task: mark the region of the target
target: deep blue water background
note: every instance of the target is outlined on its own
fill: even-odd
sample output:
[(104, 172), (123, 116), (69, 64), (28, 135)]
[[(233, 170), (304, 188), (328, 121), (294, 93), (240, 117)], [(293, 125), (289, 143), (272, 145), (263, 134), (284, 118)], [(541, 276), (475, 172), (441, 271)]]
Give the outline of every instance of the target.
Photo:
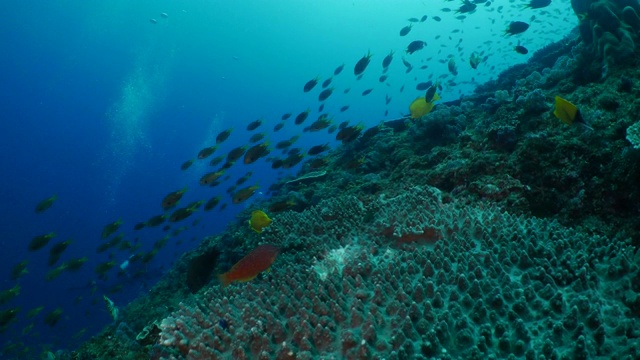
[[(310, 107), (312, 111), (304, 126), (317, 118), (319, 86), (310, 93), (302, 93), (302, 86), (317, 75), (326, 80), (337, 66), (346, 63), (344, 71), (331, 83), (336, 89), (323, 110), (335, 115), (336, 124), (346, 120), (371, 126), (406, 113), (410, 102), (422, 93), (414, 85), (447, 73), (446, 59), (454, 54), (459, 70), (455, 86), (447, 86), (441, 96), (448, 101), (472, 91), (476, 83), (487, 81), (512, 64), (526, 61), (532, 52), (566, 35), (577, 22), (568, 5), (555, 0), (548, 9), (522, 10), (523, 2), (495, 1), (490, 7), (480, 4), (476, 12), (460, 22), (453, 12), (442, 12), (440, 8), (460, 6), (456, 2), (436, 1), (212, 1), (113, 1), (4, 2), (1, 6), (0, 34), (3, 46), (0, 55), (0, 108), (2, 123), (0, 134), (0, 245), (0, 291), (16, 285), (9, 275), (14, 265), (27, 258), (29, 274), (20, 279), (21, 294), (0, 308), (22, 307), (18, 318), (0, 336), (0, 346), (21, 342), (36, 349), (72, 349), (111, 321), (101, 297), (110, 286), (125, 281), (124, 291), (108, 296), (121, 307), (144, 292), (178, 255), (195, 247), (201, 237), (221, 232), (251, 200), (222, 211), (199, 212), (192, 218), (201, 218), (200, 224), (172, 239), (148, 266), (148, 280), (131, 282), (110, 272), (108, 281), (98, 281), (98, 290), (93, 296), (87, 283), (98, 279), (92, 269), (109, 256), (95, 252), (103, 226), (122, 217), (126, 241), (138, 237), (148, 252), (165, 233), (159, 229), (131, 230), (134, 224), (162, 213), (160, 202), (166, 193), (186, 187), (190, 188), (180, 204), (221, 195), (230, 204), (225, 190), (248, 171), (254, 171), (246, 186), (259, 182), (262, 197), (271, 183), (283, 176), (297, 171), (274, 171), (264, 159), (249, 166), (239, 163), (228, 171), (232, 179), (213, 189), (198, 186), (200, 175), (212, 170), (205, 159), (183, 173), (179, 168), (184, 161), (195, 157), (199, 149), (213, 144), (218, 132), (234, 126), (231, 137), (214, 155), (226, 154), (233, 147), (247, 143), (251, 133), (245, 131), (246, 124), (262, 116), (266, 121), (257, 131), (267, 131), (271, 144), (301, 133), (299, 144), (305, 148), (331, 141), (334, 137), (325, 132), (302, 134), (302, 126), (293, 126), (294, 115)], [(48, 247), (33, 253), (26, 250), (31, 237), (53, 231), (59, 235), (51, 242), (74, 239), (58, 264), (73, 257), (88, 256), (90, 260), (79, 274), (66, 272), (52, 282), (46, 282)], [(501, 36), (509, 20), (532, 21), (530, 30), (515, 38)], [(352, 66), (369, 50), (374, 55), (362, 80), (355, 80)], [(379, 83), (382, 58), (393, 48), (396, 54), (388, 74), (388, 85)], [(64, 309), (63, 319), (53, 329), (43, 323), (44, 316), (57, 307)], [(430, 16), (426, 23), (417, 23), (407, 37), (397, 35), (409, 17)], [(44, 214), (34, 214), (35, 204), (56, 193), (60, 199)], [(490, 58), (475, 71), (467, 63), (472, 51), (484, 52)], [(426, 40), (427, 48), (412, 55), (401, 54), (408, 43), (414, 40)], [(278, 134), (270, 131), (286, 111), (294, 114)], [(513, 49), (519, 39), (531, 50), (529, 55), (516, 54)], [(44, 304), (45, 310), (33, 320), (26, 319), (27, 311)], [(413, 63), (415, 69), (406, 75), (401, 56)], [(130, 255), (125, 251), (114, 252), (119, 264)], [(22, 329), (33, 322), (34, 330), (24, 335)], [(394, 98), (388, 107), (384, 102), (385, 93)], [(360, 93), (369, 87), (375, 90), (364, 98)], [(351, 105), (346, 113), (337, 112), (342, 105)], [(71, 337), (86, 327), (84, 336)], [(433, 22), (433, 15), (441, 16), (442, 22)]]

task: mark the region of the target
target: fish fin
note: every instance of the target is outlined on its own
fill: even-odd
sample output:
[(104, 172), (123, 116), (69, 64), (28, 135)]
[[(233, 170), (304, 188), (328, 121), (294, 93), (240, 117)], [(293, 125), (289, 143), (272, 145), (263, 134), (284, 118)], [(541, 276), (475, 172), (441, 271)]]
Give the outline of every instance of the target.
[(574, 119), (574, 122), (590, 130), (594, 130), (587, 122), (582, 116), (580, 111), (579, 108), (576, 112)]

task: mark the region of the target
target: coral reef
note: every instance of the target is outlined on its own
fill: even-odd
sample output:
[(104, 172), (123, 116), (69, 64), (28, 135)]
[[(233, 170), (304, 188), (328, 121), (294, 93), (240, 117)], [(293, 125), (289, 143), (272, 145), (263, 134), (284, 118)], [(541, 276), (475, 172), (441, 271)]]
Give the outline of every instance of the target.
[(628, 127), (626, 133), (626, 138), (631, 144), (635, 149), (640, 149), (640, 121), (639, 121)]
[[(160, 343), (168, 348), (160, 359), (212, 359), (219, 358), (250, 359), (311, 359), (319, 357), (350, 359), (415, 359), (444, 356), (473, 359), (517, 357), (536, 358), (591, 358), (600, 356), (635, 357), (640, 356), (640, 323), (627, 317), (640, 311), (640, 297), (631, 284), (640, 282), (640, 270), (628, 240), (615, 241), (563, 227), (552, 221), (510, 215), (492, 206), (472, 207), (442, 198), (440, 191), (429, 187), (412, 187), (396, 195), (380, 194), (375, 202), (365, 205), (352, 198), (344, 198), (345, 202), (356, 202), (346, 213), (365, 213), (370, 208), (374, 209), (376, 221), (371, 224), (356, 224), (343, 239), (330, 239), (339, 234), (307, 235), (306, 243), (312, 244), (328, 240), (333, 244), (349, 242), (347, 250), (342, 249), (341, 268), (325, 267), (330, 273), (319, 274), (306, 256), (299, 252), (284, 254), (270, 274), (253, 283), (220, 290), (218, 286), (211, 287), (162, 321)], [(282, 228), (304, 227), (310, 214), (293, 214)], [(307, 213), (334, 211), (334, 206), (323, 202)], [(290, 236), (269, 236), (276, 243), (290, 241)], [(219, 325), (220, 318), (230, 325), (226, 329)], [(336, 263), (336, 253), (326, 253)], [(334, 220), (315, 219), (317, 224)], [(390, 241), (398, 243), (398, 247), (388, 247)]]

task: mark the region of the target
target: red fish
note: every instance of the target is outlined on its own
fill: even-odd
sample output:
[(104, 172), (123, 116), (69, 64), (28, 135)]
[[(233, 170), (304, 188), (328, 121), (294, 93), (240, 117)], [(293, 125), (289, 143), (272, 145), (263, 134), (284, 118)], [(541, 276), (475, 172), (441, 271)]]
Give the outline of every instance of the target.
[(236, 263), (230, 270), (223, 274), (219, 274), (218, 278), (224, 287), (235, 281), (244, 282), (250, 281), (254, 278), (261, 272), (269, 269), (271, 265), (275, 260), (280, 250), (276, 245), (265, 244), (257, 247)]

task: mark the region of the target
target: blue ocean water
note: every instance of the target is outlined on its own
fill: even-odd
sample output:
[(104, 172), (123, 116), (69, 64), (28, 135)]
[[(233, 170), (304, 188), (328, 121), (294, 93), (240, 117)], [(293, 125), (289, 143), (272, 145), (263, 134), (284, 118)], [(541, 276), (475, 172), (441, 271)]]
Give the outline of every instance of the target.
[[(533, 52), (567, 35), (578, 22), (568, 3), (554, 0), (548, 8), (524, 9), (525, 1), (483, 1), (472, 14), (456, 14), (459, 3), (446, 1), (210, 1), (115, 1), (105, 2), (4, 2), (0, 34), (4, 46), (0, 58), (2, 130), (0, 134), (1, 203), (0, 230), (1, 254), (0, 292), (20, 284), (20, 294), (0, 306), (0, 311), (20, 307), (18, 315), (0, 334), (0, 346), (29, 346), (37, 353), (43, 349), (72, 349), (112, 321), (101, 297), (105, 294), (121, 307), (148, 289), (179, 255), (195, 247), (199, 240), (222, 230), (257, 197), (269, 197), (267, 189), (278, 178), (295, 175), (298, 168), (274, 171), (266, 158), (248, 166), (239, 162), (226, 172), (231, 177), (214, 189), (197, 184), (203, 173), (213, 170), (204, 159), (183, 172), (179, 165), (195, 157), (200, 149), (214, 144), (217, 133), (233, 126), (232, 136), (216, 150), (215, 157), (247, 143), (252, 133), (265, 131), (270, 144), (301, 134), (297, 145), (305, 149), (327, 142), (336, 146), (335, 134), (303, 132), (292, 120), (301, 110), (312, 109), (306, 127), (323, 112), (331, 114), (336, 124), (346, 121), (368, 127), (405, 115), (412, 100), (424, 93), (415, 89), (417, 83), (442, 79), (442, 101), (458, 99), (514, 64), (525, 62)], [(134, 224), (163, 213), (160, 203), (166, 193), (188, 187), (182, 205), (220, 195), (229, 206), (223, 211), (198, 212), (183, 223), (190, 226), (194, 218), (202, 220), (170, 241), (144, 269), (145, 277), (118, 276), (114, 268), (103, 281), (93, 270), (98, 263), (112, 260), (121, 265), (131, 254), (127, 251), (96, 252), (104, 225), (122, 218), (124, 239), (142, 244), (140, 251), (149, 251), (166, 233), (159, 228), (133, 231)], [(46, 281), (48, 251), (53, 242), (74, 239), (56, 266), (69, 259), (86, 256), (90, 259), (79, 273), (65, 272), (53, 281)], [(250, 170), (254, 173), (245, 185), (260, 184), (259, 193), (245, 202), (234, 206), (225, 190)], [(305, 94), (302, 85), (317, 76), (324, 82), (343, 63), (345, 69), (329, 85), (337, 89), (318, 112), (320, 86)], [(54, 231), (58, 235), (47, 247), (31, 253), (26, 248), (32, 237)], [(532, 25), (524, 34), (508, 37), (503, 34), (510, 21), (524, 21)], [(374, 56), (362, 79), (357, 80), (352, 71), (356, 62), (369, 52)], [(387, 81), (380, 83), (382, 58), (395, 50)], [(34, 213), (36, 203), (55, 194), (59, 199), (43, 214)], [(29, 273), (17, 280), (10, 279), (13, 266), (26, 259)], [(53, 328), (42, 321), (55, 308), (62, 308), (63, 316)], [(403, 51), (413, 40), (425, 40), (427, 47), (411, 55)], [(271, 131), (284, 113), (294, 113), (280, 132)], [(265, 123), (254, 132), (245, 131), (246, 124), (261, 117)], [(425, 15), (428, 20), (414, 23), (408, 36), (399, 36), (400, 29)], [(475, 70), (468, 63), (473, 51), (485, 59)], [(451, 56), (460, 72), (454, 78), (446, 67)], [(31, 320), (26, 313), (40, 305), (45, 308)], [(530, 51), (525, 55), (513, 51), (518, 41)], [(122, 284), (122, 291), (111, 294), (108, 289)], [(402, 58), (414, 65), (407, 74)], [(365, 89), (374, 89), (368, 96), (360, 95)], [(385, 94), (393, 99), (386, 106)], [(348, 104), (348, 112), (338, 110)]]

